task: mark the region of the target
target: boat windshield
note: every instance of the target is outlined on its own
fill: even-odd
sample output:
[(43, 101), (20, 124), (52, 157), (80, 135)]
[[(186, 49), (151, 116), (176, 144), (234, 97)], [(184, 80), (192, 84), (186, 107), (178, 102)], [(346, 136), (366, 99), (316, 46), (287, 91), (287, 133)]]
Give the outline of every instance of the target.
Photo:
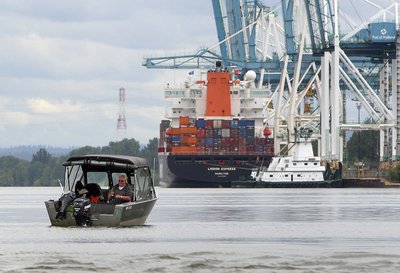
[(135, 199), (137, 201), (147, 200), (155, 197), (155, 192), (153, 186), (151, 175), (150, 171), (148, 167), (144, 167), (142, 168), (138, 168), (135, 172), (131, 177), (131, 181), (132, 181), (134, 185)]

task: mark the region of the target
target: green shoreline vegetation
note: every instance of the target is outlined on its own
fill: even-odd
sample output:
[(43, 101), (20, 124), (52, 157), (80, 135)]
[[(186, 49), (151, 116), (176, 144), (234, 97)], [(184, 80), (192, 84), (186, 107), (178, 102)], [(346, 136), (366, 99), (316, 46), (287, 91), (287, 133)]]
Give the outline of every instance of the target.
[(61, 165), (71, 156), (90, 154), (113, 154), (137, 156), (143, 157), (147, 159), (152, 170), (155, 170), (153, 174), (156, 186), (158, 183), (158, 160), (157, 156), (158, 142), (157, 138), (150, 139), (146, 146), (141, 147), (139, 142), (133, 139), (124, 139), (118, 142), (109, 142), (108, 146), (96, 147), (86, 146), (72, 150), (69, 154), (64, 156), (54, 157), (44, 148), (40, 148), (32, 157), (32, 161), (24, 160), (10, 155), (0, 157), (0, 186), (20, 187), (23, 186), (58, 186), (58, 179), (63, 180), (64, 167)]

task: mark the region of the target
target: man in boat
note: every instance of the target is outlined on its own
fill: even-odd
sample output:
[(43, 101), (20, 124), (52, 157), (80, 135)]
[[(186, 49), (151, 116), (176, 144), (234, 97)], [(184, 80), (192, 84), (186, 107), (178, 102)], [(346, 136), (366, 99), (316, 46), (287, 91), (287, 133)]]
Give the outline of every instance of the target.
[(131, 186), (127, 183), (126, 176), (124, 175), (120, 175), (118, 180), (118, 184), (113, 187), (110, 191), (108, 197), (109, 202), (114, 204), (118, 204), (126, 202), (130, 202), (132, 199), (133, 192)]

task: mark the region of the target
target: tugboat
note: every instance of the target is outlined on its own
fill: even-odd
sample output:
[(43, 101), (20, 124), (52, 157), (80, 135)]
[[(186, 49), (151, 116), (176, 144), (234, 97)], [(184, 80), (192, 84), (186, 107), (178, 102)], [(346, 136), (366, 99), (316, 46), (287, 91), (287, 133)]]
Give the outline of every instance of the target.
[[(65, 177), (62, 196), (57, 200), (49, 200), (45, 202), (49, 218), (52, 226), (61, 226), (65, 227), (72, 226), (125, 226), (144, 225), (157, 199), (150, 170), (146, 159), (138, 157), (117, 155), (99, 155), (88, 155), (71, 157), (62, 165), (65, 166)], [(127, 183), (132, 190), (132, 196), (129, 197), (130, 201), (119, 204), (112, 203), (108, 198), (110, 189), (117, 184), (119, 176), (125, 176)]]
[(336, 170), (332, 171), (331, 166), (328, 164), (324, 167), (320, 158), (313, 155), (311, 142), (303, 139), (295, 144), (295, 153), (291, 156), (273, 157), (272, 160), (267, 169), (257, 169), (253, 170), (250, 180), (244, 181), (232, 181), (232, 187), (241, 188), (255, 187), (259, 188), (274, 187), (280, 187), (284, 188), (293, 187), (297, 188), (306, 187), (343, 187), (342, 178), (341, 174), (342, 172), (341, 162)]

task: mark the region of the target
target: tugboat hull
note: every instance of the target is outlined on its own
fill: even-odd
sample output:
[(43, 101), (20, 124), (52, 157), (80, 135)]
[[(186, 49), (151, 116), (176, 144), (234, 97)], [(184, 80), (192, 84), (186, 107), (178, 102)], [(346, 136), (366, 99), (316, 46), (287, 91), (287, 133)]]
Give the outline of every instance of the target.
[(232, 188), (339, 188), (343, 187), (343, 183), (341, 179), (337, 180), (323, 181), (314, 181), (304, 182), (306, 181), (298, 182), (274, 182), (256, 181), (252, 180), (242, 181), (232, 181)]

